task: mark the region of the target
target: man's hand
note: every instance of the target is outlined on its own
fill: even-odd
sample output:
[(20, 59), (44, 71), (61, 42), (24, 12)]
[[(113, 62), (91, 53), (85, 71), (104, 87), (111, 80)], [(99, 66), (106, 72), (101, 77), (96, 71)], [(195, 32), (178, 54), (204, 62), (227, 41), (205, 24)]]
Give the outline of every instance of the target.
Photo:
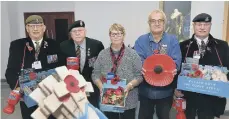
[(177, 98), (182, 97), (185, 95), (182, 93), (182, 92), (176, 89), (175, 89), (174, 93), (176, 97), (179, 97)]

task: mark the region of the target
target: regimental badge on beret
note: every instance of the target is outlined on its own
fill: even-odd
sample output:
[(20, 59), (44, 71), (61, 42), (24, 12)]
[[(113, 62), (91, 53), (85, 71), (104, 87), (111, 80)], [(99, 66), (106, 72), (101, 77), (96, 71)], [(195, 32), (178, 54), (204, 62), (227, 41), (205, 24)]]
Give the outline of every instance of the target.
[(37, 24), (39, 21), (37, 18), (36, 20)]
[(209, 20), (209, 18), (207, 16), (205, 20), (207, 23)]
[(81, 20), (80, 22), (80, 26), (83, 26), (83, 24)]

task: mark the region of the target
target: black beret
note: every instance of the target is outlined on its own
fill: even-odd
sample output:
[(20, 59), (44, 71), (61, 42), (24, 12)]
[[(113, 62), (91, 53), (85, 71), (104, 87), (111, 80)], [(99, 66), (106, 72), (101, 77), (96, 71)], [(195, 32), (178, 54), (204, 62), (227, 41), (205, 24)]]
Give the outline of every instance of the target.
[(70, 26), (68, 31), (70, 32), (73, 28), (81, 27), (85, 27), (85, 25), (84, 21), (80, 20), (79, 20), (77, 21), (76, 21)]
[(194, 18), (192, 22), (211, 22), (212, 18), (209, 14), (204, 13), (200, 13), (202, 14), (199, 14)]

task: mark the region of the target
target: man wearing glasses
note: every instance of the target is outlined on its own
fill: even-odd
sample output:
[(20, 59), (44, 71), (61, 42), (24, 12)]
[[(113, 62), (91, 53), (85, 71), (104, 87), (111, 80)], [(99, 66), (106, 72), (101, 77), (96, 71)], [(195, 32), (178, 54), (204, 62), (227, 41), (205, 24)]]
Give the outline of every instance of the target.
[[(155, 54), (166, 54), (172, 58), (176, 64), (176, 69), (178, 70), (180, 69), (181, 59), (181, 53), (179, 43), (175, 35), (170, 35), (165, 32), (166, 17), (163, 11), (159, 10), (155, 10), (149, 15), (148, 19), (148, 23), (150, 28), (150, 32), (141, 36), (136, 40), (134, 48), (137, 52), (141, 58), (141, 59), (144, 64), (144, 60), (148, 57)], [(144, 80), (142, 84), (140, 84), (139, 91), (140, 108), (139, 115), (139, 119), (152, 119), (155, 111), (155, 106), (156, 108), (156, 113), (158, 117), (158, 119), (169, 119), (169, 113), (172, 105), (173, 99), (174, 90), (176, 85), (176, 82), (164, 87), (158, 87), (150, 85)]]
[[(7, 64), (6, 74), (5, 74), (7, 82), (12, 90), (17, 87), (17, 83), (16, 83), (19, 77), (21, 69), (33, 68), (37, 70), (37, 71), (41, 71), (55, 68), (62, 65), (61, 64), (60, 48), (58, 43), (52, 39), (51, 39), (44, 37), (44, 33), (46, 29), (46, 27), (44, 24), (42, 17), (37, 15), (32, 15), (27, 18), (25, 22), (26, 26), (26, 30), (28, 34), (28, 37), (26, 38), (19, 39), (11, 42), (9, 51), (8, 66)], [(20, 101), (20, 105), (22, 117), (24, 119), (31, 119), (30, 115), (36, 110), (37, 106), (34, 106), (29, 108), (26, 106), (24, 101)], [(51, 115), (50, 118), (54, 118)]]
[[(193, 25), (194, 33), (191, 39), (189, 39), (181, 43), (180, 45), (182, 53), (182, 61), (183, 63), (186, 57), (191, 57), (199, 59), (199, 64), (204, 65), (210, 65), (227, 67), (229, 70), (229, 48), (227, 42), (217, 39), (214, 38), (210, 33), (212, 23), (211, 22), (212, 18), (209, 14), (203, 13), (201, 13), (196, 16), (193, 20)], [(186, 113), (187, 119), (195, 119), (196, 114), (198, 117), (198, 119), (214, 119), (214, 117), (218, 117), (224, 113), (226, 103), (226, 99), (221, 97), (213, 96), (197, 93), (185, 91), (186, 92), (183, 92), (186, 99), (187, 106), (186, 107)], [(229, 73), (226, 78), (229, 79)]]
[(94, 93), (90, 93), (88, 99), (90, 103), (94, 106), (98, 108), (99, 98), (100, 95), (99, 90), (92, 82), (91, 76), (94, 64), (100, 51), (104, 49), (102, 42), (91, 38), (86, 37), (86, 30), (84, 21), (80, 20), (76, 21), (69, 27), (69, 35), (70, 39), (62, 42), (60, 45), (63, 57), (64, 57), (65, 61), (65, 65), (67, 65), (67, 61), (66, 63), (68, 57), (78, 57), (79, 59), (79, 72), (82, 74), (86, 81), (91, 82), (93, 86), (94, 90)]

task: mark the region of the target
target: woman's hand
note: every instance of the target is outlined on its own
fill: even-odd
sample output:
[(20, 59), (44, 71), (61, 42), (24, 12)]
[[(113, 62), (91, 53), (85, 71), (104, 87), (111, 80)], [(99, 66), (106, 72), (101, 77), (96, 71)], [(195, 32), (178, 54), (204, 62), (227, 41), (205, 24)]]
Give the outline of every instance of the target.
[(125, 97), (127, 97), (130, 90), (132, 90), (134, 88), (132, 83), (128, 83), (124, 91)]

